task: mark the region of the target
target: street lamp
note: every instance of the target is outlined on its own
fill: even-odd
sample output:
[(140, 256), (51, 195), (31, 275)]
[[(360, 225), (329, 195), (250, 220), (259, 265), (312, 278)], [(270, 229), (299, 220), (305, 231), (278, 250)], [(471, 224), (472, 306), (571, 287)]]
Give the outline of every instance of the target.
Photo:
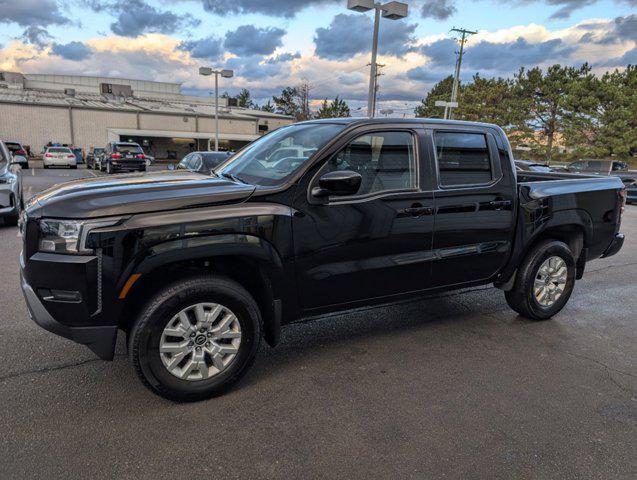
[(224, 78), (231, 78), (234, 74), (233, 70), (224, 69), (216, 70), (210, 67), (199, 67), (199, 74), (205, 76), (209, 76), (214, 74), (215, 78), (215, 108), (214, 112), (215, 124), (215, 151), (219, 151), (219, 135), (218, 112), (218, 79), (219, 75)]
[(347, 8), (357, 12), (366, 12), (374, 9), (375, 13), (373, 33), (372, 53), (370, 73), (368, 100), (368, 117), (374, 117), (376, 100), (377, 65), (376, 61), (377, 57), (378, 38), (380, 15), (391, 20), (397, 20), (407, 17), (408, 13), (408, 5), (404, 3), (396, 1), (392, 1), (384, 4), (374, 2), (374, 0), (348, 0)]

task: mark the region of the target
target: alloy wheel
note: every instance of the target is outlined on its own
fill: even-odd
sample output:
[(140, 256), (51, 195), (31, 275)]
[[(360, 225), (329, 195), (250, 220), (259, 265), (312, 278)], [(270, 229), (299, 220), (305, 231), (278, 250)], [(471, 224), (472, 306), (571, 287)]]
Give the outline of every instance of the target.
[(534, 294), (537, 301), (542, 307), (551, 307), (560, 298), (566, 287), (568, 271), (565, 261), (560, 256), (551, 256), (543, 262), (538, 270), (534, 283)]
[(159, 351), (162, 362), (168, 371), (173, 375), (183, 380), (193, 381), (204, 380), (212, 377), (227, 369), (236, 357), (241, 341), (241, 327), (238, 319), (232, 311), (223, 305), (212, 303), (199, 303), (185, 308), (178, 313), (169, 321), (164, 329), (160, 340)]

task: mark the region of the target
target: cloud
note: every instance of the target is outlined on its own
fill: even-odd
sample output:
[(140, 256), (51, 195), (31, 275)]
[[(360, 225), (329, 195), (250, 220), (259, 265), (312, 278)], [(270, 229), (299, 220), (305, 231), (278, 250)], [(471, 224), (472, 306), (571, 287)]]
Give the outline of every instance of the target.
[(637, 14), (633, 14), (625, 17), (616, 17), (610, 25), (610, 29), (596, 42), (604, 44), (624, 42), (628, 40), (637, 42)]
[[(333, 19), (329, 26), (325, 28), (316, 28), (314, 42), (316, 46), (316, 54), (322, 58), (334, 60), (344, 60), (356, 54), (370, 52), (371, 44), (372, 21), (368, 16), (357, 14), (338, 14)], [(379, 54), (401, 57), (413, 49), (411, 45), (415, 42), (415, 34), (416, 24), (409, 24), (403, 21), (383, 22), (379, 32)]]
[(344, 3), (340, 0), (202, 0), (202, 4), (205, 10), (216, 15), (225, 16), (241, 14), (262, 14), (270, 16), (293, 18), (299, 11), (311, 6), (318, 6)]
[(287, 32), (281, 28), (271, 27), (259, 28), (252, 25), (243, 25), (232, 31), (226, 33), (224, 46), (229, 51), (237, 55), (247, 56), (254, 55), (268, 55), (274, 52), (274, 50), (282, 45), (282, 38)]
[(440, 20), (444, 20), (456, 13), (457, 9), (455, 5), (455, 0), (425, 0), (425, 1), (421, 9), (421, 16), (424, 18), (434, 18)]
[(297, 52), (293, 54), (288, 52), (286, 52), (277, 55), (268, 59), (267, 62), (270, 63), (282, 63), (289, 62), (293, 60), (300, 59), (301, 57), (301, 53)]
[[(521, 4), (542, 3), (559, 8), (550, 15), (550, 19), (560, 20), (568, 18), (577, 10), (596, 3), (601, 0), (499, 0), (504, 3), (509, 7), (513, 4)], [(421, 8), (421, 16), (424, 18), (432, 18), (440, 20), (445, 20), (456, 13), (458, 0), (424, 0), (424, 4)], [(637, 0), (616, 0), (632, 6), (637, 6)]]
[(179, 49), (190, 52), (190, 55), (194, 58), (204, 58), (213, 61), (215, 61), (221, 57), (223, 53), (223, 42), (221, 38), (210, 36), (199, 40), (194, 40), (181, 42), (178, 47)]
[(420, 67), (413, 68), (407, 71), (407, 78), (418, 82), (427, 83), (434, 83), (449, 75), (449, 72), (444, 73), (442, 72), (436, 72), (422, 66)]
[[(578, 49), (573, 45), (567, 45), (560, 39), (553, 39), (540, 42), (532, 43), (521, 36), (514, 41), (499, 43), (484, 41), (468, 46), (463, 57), (463, 68), (473, 69), (477, 71), (490, 71), (499, 75), (509, 73), (523, 66), (533, 66), (543, 64), (547, 62), (556, 62), (566, 59)], [(457, 42), (452, 39), (443, 39), (421, 47), (421, 52), (429, 58), (427, 68), (445, 68), (450, 72), (455, 64), (456, 58)], [(425, 73), (414, 69), (410, 78), (415, 79)]]
[(92, 54), (92, 49), (85, 45), (84, 43), (76, 41), (72, 41), (66, 44), (53, 43), (51, 50), (52, 53), (68, 60), (79, 61), (86, 59)]
[(134, 37), (147, 33), (157, 33), (170, 34), (183, 29), (200, 25), (201, 21), (188, 14), (177, 14), (168, 10), (160, 10), (142, 0), (81, 0), (84, 5), (96, 12), (107, 12), (115, 16), (115, 20), (110, 26), (111, 31), (119, 36)]
[(42, 27), (50, 25), (61, 25), (70, 23), (70, 20), (62, 14), (57, 3), (53, 0), (0, 0), (0, 23), (8, 23), (12, 22), (24, 27), (35, 26)]
[(39, 26), (32, 25), (25, 28), (23, 33), (23, 37), (26, 41), (39, 48), (43, 48), (51, 40), (51, 36), (46, 29)]

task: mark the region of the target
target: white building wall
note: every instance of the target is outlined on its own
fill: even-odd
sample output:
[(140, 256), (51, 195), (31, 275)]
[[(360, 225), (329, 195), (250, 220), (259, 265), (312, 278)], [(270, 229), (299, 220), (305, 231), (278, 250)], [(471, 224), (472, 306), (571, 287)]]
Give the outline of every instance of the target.
[(73, 109), (73, 120), (75, 145), (88, 150), (91, 146), (100, 147), (104, 146), (108, 141), (107, 129), (110, 127), (115, 128), (127, 128), (136, 129), (136, 114), (131, 112), (115, 112), (77, 109)]
[(0, 139), (18, 141), (24, 145), (30, 145), (32, 153), (40, 153), (47, 142), (52, 141), (63, 143), (71, 143), (71, 137), (69, 118), (69, 110), (65, 108), (9, 104), (0, 104)]

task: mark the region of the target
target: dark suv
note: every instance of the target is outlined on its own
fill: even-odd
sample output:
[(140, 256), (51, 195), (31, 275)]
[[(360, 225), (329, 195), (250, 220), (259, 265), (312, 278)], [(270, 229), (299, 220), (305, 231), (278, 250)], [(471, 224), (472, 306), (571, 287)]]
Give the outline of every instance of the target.
[(103, 359), (112, 359), (118, 330), (126, 332), (130, 360), (143, 382), (156, 393), (178, 400), (196, 400), (225, 392), (252, 365), (262, 337), (273, 347), (279, 340), (281, 326), (305, 318), (352, 308), (419, 298), (428, 293), (491, 283), (502, 289), (510, 308), (529, 319), (542, 320), (561, 312), (589, 261), (617, 253), (625, 238), (619, 231), (626, 193), (619, 178), (538, 172), (516, 172), (509, 143), (503, 131), (495, 125), (424, 119), (329, 119), (285, 126), (253, 142), (209, 175), (184, 170), (108, 179), (98, 178), (67, 183), (30, 200), (23, 218), (22, 287), (32, 318), (44, 328), (87, 345)]
[(124, 142), (109, 142), (101, 155), (99, 164), (100, 170), (105, 171), (110, 174), (120, 171), (138, 171), (142, 172), (146, 171), (146, 157), (140, 145), (136, 143)]

